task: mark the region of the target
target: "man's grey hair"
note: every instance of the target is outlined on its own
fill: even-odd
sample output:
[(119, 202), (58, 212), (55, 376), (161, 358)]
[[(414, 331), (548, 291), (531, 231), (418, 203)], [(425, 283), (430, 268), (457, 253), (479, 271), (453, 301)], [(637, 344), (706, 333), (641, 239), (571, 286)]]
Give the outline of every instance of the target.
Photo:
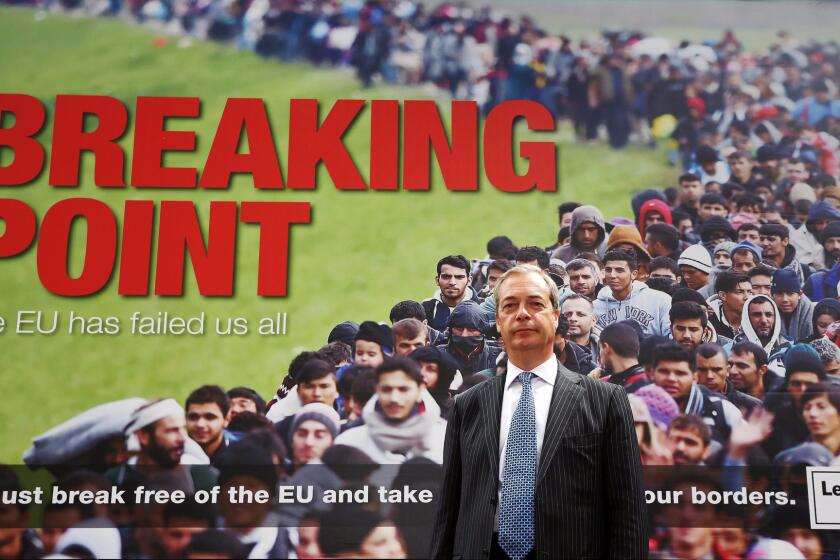
[(548, 288), (553, 309), (558, 311), (561, 307), (559, 289), (549, 275), (539, 268), (533, 265), (516, 265), (504, 273), (497, 282), (493, 293), (496, 303), (498, 312), (500, 301), (499, 296), (501, 287), (508, 278), (513, 275), (534, 274), (541, 278)]
[(566, 269), (567, 273), (573, 270), (579, 270), (585, 267), (589, 268), (593, 276), (598, 280), (600, 276), (600, 272), (596, 263), (588, 259), (582, 258), (576, 258), (566, 263)]
[(820, 359), (824, 365), (833, 361), (840, 362), (840, 349), (831, 341), (825, 338), (820, 338), (809, 343), (816, 350), (819, 355)]

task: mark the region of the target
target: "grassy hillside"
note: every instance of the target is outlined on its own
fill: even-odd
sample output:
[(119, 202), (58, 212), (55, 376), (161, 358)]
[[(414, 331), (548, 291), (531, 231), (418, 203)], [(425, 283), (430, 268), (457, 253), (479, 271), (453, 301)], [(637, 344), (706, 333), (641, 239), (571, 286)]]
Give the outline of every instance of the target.
[[(70, 310), (85, 316), (117, 316), (125, 323), (134, 310), (149, 316), (163, 310), (175, 315), (242, 316), (252, 320), (281, 311), (288, 314), (288, 334), (284, 337), (206, 335), (201, 337), (71, 336), (63, 332), (48, 336), (19, 336), (7, 331), (0, 335), (0, 393), (8, 396), (0, 412), (0, 460), (17, 461), (32, 436), (96, 403), (132, 395), (184, 397), (199, 384), (250, 385), (269, 396), (276, 388), (290, 359), (299, 351), (322, 345), (331, 326), (343, 320), (385, 319), (395, 301), (428, 297), (433, 291), (434, 263), (449, 252), (482, 257), (487, 238), (506, 233), (519, 244), (548, 245), (556, 234), (556, 205), (570, 198), (598, 204), (609, 215), (629, 215), (629, 193), (642, 187), (672, 183), (675, 172), (664, 165), (662, 154), (636, 148), (617, 153), (601, 146), (581, 146), (560, 142), (562, 192), (509, 195), (485, 186), (480, 193), (448, 193), (439, 182), (431, 193), (341, 193), (330, 186), (324, 173), (315, 193), (256, 193), (244, 177), (225, 192), (99, 189), (92, 186), (92, 160), (86, 159), (83, 186), (71, 192), (48, 187), (45, 175), (26, 187), (0, 188), (0, 197), (18, 197), (32, 206), (40, 218), (53, 203), (71, 195), (103, 199), (120, 216), (124, 198), (192, 199), (206, 220), (210, 200), (312, 201), (313, 224), (293, 229), (289, 298), (267, 299), (256, 297), (257, 228), (240, 225), (235, 298), (201, 298), (189, 271), (185, 296), (178, 298), (124, 298), (117, 296), (115, 280), (100, 295), (84, 298), (59, 298), (46, 291), (38, 280), (34, 247), (21, 257), (0, 261), (0, 315), (11, 321), (19, 309), (60, 311), (65, 329)], [(283, 65), (223, 46), (199, 43), (184, 48), (171, 39), (164, 44), (148, 31), (114, 21), (57, 16), (38, 21), (33, 11), (1, 8), (0, 21), (0, 91), (33, 94), (45, 102), (50, 120), (56, 94), (78, 93), (114, 95), (133, 110), (136, 95), (200, 96), (203, 117), (193, 120), (177, 119), (172, 128), (197, 131), (199, 153), (174, 157), (166, 164), (202, 166), (227, 97), (262, 97), (268, 105), (278, 143), (286, 141), (289, 98), (319, 98), (327, 108), (338, 98), (418, 98), (420, 91), (387, 88), (362, 91), (351, 73), (293, 64)], [(368, 158), (369, 121), (364, 115), (346, 138), (349, 149), (363, 169)], [(51, 120), (38, 138), (49, 147)], [(132, 135), (127, 133), (122, 144), (130, 154)]]

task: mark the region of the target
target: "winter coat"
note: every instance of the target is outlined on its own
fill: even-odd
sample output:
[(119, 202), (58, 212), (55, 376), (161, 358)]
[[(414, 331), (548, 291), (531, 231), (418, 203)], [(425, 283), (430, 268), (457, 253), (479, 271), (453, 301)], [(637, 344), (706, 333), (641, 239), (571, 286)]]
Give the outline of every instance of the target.
[(836, 263), (830, 270), (818, 272), (809, 277), (808, 281), (804, 284), (803, 289), (804, 293), (813, 301), (819, 301), (823, 299), (830, 298), (834, 299), (838, 297), (838, 283), (840, 283), (840, 263)]
[[(724, 346), (728, 354), (731, 354), (731, 347), (742, 341), (748, 341), (763, 347), (767, 355), (771, 359), (770, 368), (775, 372), (783, 375), (784, 371), (784, 367), (780, 362), (779, 356), (774, 357), (774, 355), (785, 352), (791, 346), (792, 342), (781, 334), (782, 324), (782, 317), (775, 303), (770, 297), (763, 295), (754, 295), (746, 300), (742, 313), (741, 322), (741, 327), (732, 344)], [(767, 344), (763, 344), (754, 330), (749, 318), (748, 311), (750, 303), (757, 298), (762, 298), (771, 303), (775, 316), (774, 330)]]
[(813, 266), (816, 270), (822, 270), (826, 268), (827, 264), (824, 257), (824, 249), (817, 236), (814, 223), (821, 220), (840, 220), (840, 211), (836, 210), (830, 203), (823, 201), (814, 203), (811, 207), (805, 224), (791, 232), (790, 239), (790, 245), (794, 247), (800, 262), (804, 264)]
[(641, 325), (646, 334), (652, 334), (662, 336), (668, 336), (670, 329), (669, 311), (671, 304), (671, 298), (667, 294), (650, 288), (642, 282), (634, 281), (630, 295), (626, 300), (620, 301), (614, 298), (611, 289), (607, 286), (600, 291), (593, 305), (598, 327), (602, 329), (615, 322), (632, 319)]
[(645, 233), (645, 220), (648, 214), (652, 212), (656, 212), (659, 213), (667, 224), (672, 224), (672, 218), (671, 211), (666, 202), (658, 199), (651, 199), (644, 202), (641, 206), (638, 213), (637, 225), (641, 237), (644, 237)]
[[(427, 318), (429, 326), (438, 331), (445, 332), (449, 316), (454, 307), (450, 307), (442, 302), (439, 288), (432, 297), (422, 302)], [(465, 295), (462, 301), (470, 300), (478, 303), (478, 298), (476, 293), (471, 287), (467, 286)]]
[(579, 207), (573, 211), (570, 227), (570, 235), (571, 241), (569, 245), (563, 246), (557, 249), (552, 253), (551, 258), (556, 258), (561, 260), (566, 263), (572, 260), (581, 252), (586, 252), (585, 249), (576, 246), (575, 233), (580, 226), (587, 222), (591, 223), (597, 226), (600, 230), (599, 236), (595, 251), (599, 257), (603, 257), (605, 250), (606, 231), (605, 224), (605, 220), (602, 213), (593, 206), (585, 205)]
[(797, 276), (801, 285), (803, 286), (812, 273), (812, 269), (807, 265), (801, 263), (798, 259), (795, 247), (789, 244), (786, 248), (784, 257), (781, 268), (784, 268), (793, 271)]
[(812, 321), (814, 304), (806, 295), (802, 295), (798, 304), (788, 319), (782, 318), (781, 335), (793, 341), (799, 341), (804, 339), (810, 337), (813, 332), (813, 326)]

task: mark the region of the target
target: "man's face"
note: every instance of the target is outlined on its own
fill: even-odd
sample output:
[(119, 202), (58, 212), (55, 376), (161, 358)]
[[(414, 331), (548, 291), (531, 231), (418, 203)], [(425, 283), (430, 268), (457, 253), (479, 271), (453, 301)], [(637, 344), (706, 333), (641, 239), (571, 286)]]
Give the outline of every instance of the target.
[(751, 325), (758, 336), (762, 339), (769, 339), (773, 333), (775, 325), (775, 315), (773, 305), (769, 302), (762, 300), (751, 303), (749, 306), (748, 314)]
[(184, 451), (184, 444), (187, 436), (186, 427), (186, 419), (182, 416), (168, 416), (156, 422), (150, 432), (141, 429), (138, 434), (142, 448), (154, 462), (161, 466), (169, 468), (179, 464)]
[(601, 229), (595, 224), (591, 222), (584, 222), (578, 226), (574, 233), (575, 245), (583, 250), (590, 251), (596, 248), (600, 237)]
[(422, 333), (415, 338), (404, 338), (399, 336), (395, 336), (395, 353), (399, 356), (408, 356), (413, 351), (427, 345), (428, 341), (425, 329)]
[(376, 388), (376, 392), (383, 413), (390, 421), (403, 421), (410, 416), (415, 406), (422, 401), (422, 387), (405, 372), (398, 370), (382, 374), (379, 378)]
[(695, 204), (703, 194), (703, 189), (700, 181), (685, 181), (680, 184), (680, 201), (690, 206)]
[(728, 213), (727, 209), (723, 205), (716, 203), (705, 203), (700, 205), (698, 212), (698, 215), (703, 222), (714, 216), (719, 216), (725, 218), (727, 217)]
[(758, 230), (754, 229), (746, 229), (738, 232), (738, 237), (739, 241), (749, 241), (756, 244), (760, 244), (760, 238)]
[(749, 281), (745, 281), (736, 285), (734, 290), (731, 292), (719, 292), (719, 295), (723, 303), (725, 309), (740, 314), (746, 301), (752, 294), (752, 287)]
[(784, 530), (780, 535), (781, 539), (787, 541), (798, 549), (807, 560), (817, 560), (823, 557), (823, 548), (821, 540), (816, 532), (806, 528), (797, 528), (793, 527)]
[(806, 168), (805, 164), (800, 162), (801, 163), (789, 163), (786, 170), (786, 177), (791, 183), (804, 182), (808, 179), (809, 173)]
[(306, 382), (300, 383), (298, 387), (298, 394), (302, 404), (305, 405), (315, 402), (333, 406), (338, 394), (336, 381), (334, 373), (326, 376)]
[(457, 336), (465, 337), (474, 336), (482, 336), (481, 330), (475, 328), (465, 327), (452, 327), (451, 330), (452, 335)]
[(592, 308), (590, 303), (580, 299), (574, 299), (565, 301), (562, 307), (562, 311), (569, 323), (569, 333), (570, 337), (586, 336), (590, 334), (595, 319)]
[(787, 391), (793, 398), (797, 405), (799, 404), (802, 394), (810, 387), (818, 383), (819, 381), (819, 377), (816, 373), (810, 372), (795, 372), (789, 375), (787, 386)]
[(799, 302), (802, 296), (802, 292), (780, 292), (771, 294), (773, 299), (781, 313), (788, 314), (793, 313)]
[[(825, 251), (830, 257), (835, 262), (840, 262), (840, 237), (828, 237), (823, 245)], [(830, 267), (832, 263), (825, 263)]]
[(303, 525), (297, 528), (298, 536), (298, 545), (294, 548), (298, 559), (319, 559), (325, 557), (320, 548), (318, 540), (320, 527), (317, 525)]
[(581, 269), (568, 272), (569, 284), (570, 289), (574, 292), (591, 298), (595, 295), (594, 290), (598, 283), (598, 277), (594, 275), (592, 269), (585, 267)]
[(660, 223), (664, 223), (665, 221), (663, 217), (659, 212), (653, 211), (649, 211), (645, 216), (644, 224), (645, 228), (653, 224)]
[(688, 362), (666, 361), (661, 361), (656, 365), (653, 375), (653, 382), (667, 392), (672, 398), (677, 399), (688, 395), (692, 385), (696, 381), (696, 377), (689, 366)]
[(492, 292), (496, 285), (499, 279), (503, 274), (501, 270), (494, 268), (490, 268), (492, 269), (488, 269), (487, 276), (487, 283), (488, 289)]
[(528, 352), (532, 351), (537, 352), (552, 348), (560, 310), (553, 308), (550, 291), (543, 279), (535, 273), (513, 274), (500, 286), (499, 301), (497, 307), (496, 323), (508, 353)]
[(732, 256), (732, 267), (734, 271), (746, 273), (753, 269), (757, 264), (754, 253), (750, 251), (738, 250)]
[(752, 164), (750, 160), (746, 158), (729, 158), (729, 163), (733, 176), (743, 179), (749, 177), (752, 168)]
[(813, 437), (825, 437), (840, 432), (840, 415), (835, 407), (831, 403), (826, 395), (822, 394), (804, 404), (802, 408), (802, 414), (809, 431)]
[(451, 265), (443, 264), (441, 268), (440, 274), (436, 277), (436, 281), (440, 289), (442, 298), (451, 301), (457, 301), (461, 299), (467, 286), (469, 278), (467, 272), (463, 269)]
[(666, 278), (670, 279), (675, 282), (677, 281), (677, 277), (670, 268), (661, 268), (659, 269), (655, 269), (650, 272), (650, 278)]
[(294, 432), (292, 438), (292, 448), (295, 465), (302, 465), (316, 459), (320, 459), (323, 454), (333, 444), (333, 438), (331, 433), (323, 423), (315, 420), (308, 420), (301, 423)]
[(354, 360), (355, 363), (372, 367), (377, 367), (385, 360), (380, 345), (372, 341), (360, 340), (355, 341)]
[(439, 380), (440, 372), (439, 364), (432, 362), (419, 362), (425, 386), (430, 390), (434, 388)]
[(706, 457), (707, 451), (707, 447), (700, 436), (692, 430), (675, 429), (673, 428), (668, 431), (668, 439), (673, 451), (674, 465), (696, 465)]
[(708, 282), (708, 274), (705, 273), (691, 266), (685, 265), (680, 265), (679, 267), (681, 275), (682, 276), (687, 287), (692, 289), (697, 290), (705, 286)]
[(223, 436), (223, 432), (227, 422), (218, 404), (213, 403), (196, 403), (190, 404), (187, 410), (187, 429), (189, 436), (203, 447), (220, 441)]
[(760, 244), (763, 250), (763, 253), (766, 258), (771, 258), (775, 259), (783, 255), (786, 247), (788, 243), (788, 239), (783, 239), (779, 236), (775, 235), (760, 235)]
[(713, 259), (713, 264), (721, 267), (728, 268), (732, 266), (732, 259), (729, 253), (724, 250), (716, 252)]
[(728, 376), (727, 365), (727, 359), (724, 354), (718, 353), (709, 358), (704, 357), (698, 353), (696, 357), (697, 382), (718, 393), (724, 393), (726, 388), (726, 380)]
[(361, 544), (358, 558), (405, 558), (405, 552), (396, 527), (388, 522), (384, 522), (372, 530)]
[(693, 223), (690, 218), (686, 218), (679, 220), (678, 224), (675, 224), (680, 234), (680, 235), (684, 236), (689, 233), (693, 231)]
[(729, 377), (737, 390), (753, 395), (756, 393), (755, 389), (762, 381), (765, 370), (765, 368), (759, 369), (756, 364), (754, 355), (748, 352), (743, 353), (733, 353), (728, 360)]
[(770, 296), (771, 294), (770, 289), (772, 282), (772, 278), (769, 276), (761, 275), (757, 275), (750, 278), (753, 295), (761, 295)]
[(703, 527), (670, 527), (669, 532), (670, 550), (676, 558), (685, 559), (689, 559), (700, 558), (711, 554), (713, 542), (712, 535), (712, 529)]
[(626, 261), (607, 261), (604, 268), (605, 274), (605, 283), (610, 287), (614, 294), (618, 293), (622, 293), (629, 290), (637, 275), (637, 271), (632, 271)]
[(569, 226), (570, 228), (572, 222), (573, 212), (565, 212), (560, 218), (560, 228), (566, 227)]
[(702, 343), (703, 329), (702, 323), (700, 319), (677, 319), (671, 324), (672, 335), (673, 339), (690, 350), (692, 350)]
[(243, 397), (235, 397), (230, 400), (231, 406), (230, 404), (229, 414), (230, 418), (242, 412), (247, 412), (258, 413), (257, 404), (251, 399)]

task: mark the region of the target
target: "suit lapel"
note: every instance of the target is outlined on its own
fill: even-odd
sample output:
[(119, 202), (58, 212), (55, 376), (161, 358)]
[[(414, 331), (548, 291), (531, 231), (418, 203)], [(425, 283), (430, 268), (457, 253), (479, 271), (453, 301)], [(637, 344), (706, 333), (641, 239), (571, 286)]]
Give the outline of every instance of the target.
[(545, 429), (541, 451), (537, 479), (537, 485), (543, 479), (558, 448), (561, 437), (565, 431), (579, 403), (581, 389), (579, 385), (580, 375), (570, 371), (558, 363), (558, 372), (555, 383)]
[(483, 390), (481, 394), (481, 408), (483, 417), (482, 424), (484, 429), (485, 449), (490, 453), (490, 463), (493, 467), (493, 472), (498, 479), (500, 449), (499, 445), (501, 416), (501, 406), (504, 388), (505, 375), (498, 375), (491, 380), (483, 384)]

